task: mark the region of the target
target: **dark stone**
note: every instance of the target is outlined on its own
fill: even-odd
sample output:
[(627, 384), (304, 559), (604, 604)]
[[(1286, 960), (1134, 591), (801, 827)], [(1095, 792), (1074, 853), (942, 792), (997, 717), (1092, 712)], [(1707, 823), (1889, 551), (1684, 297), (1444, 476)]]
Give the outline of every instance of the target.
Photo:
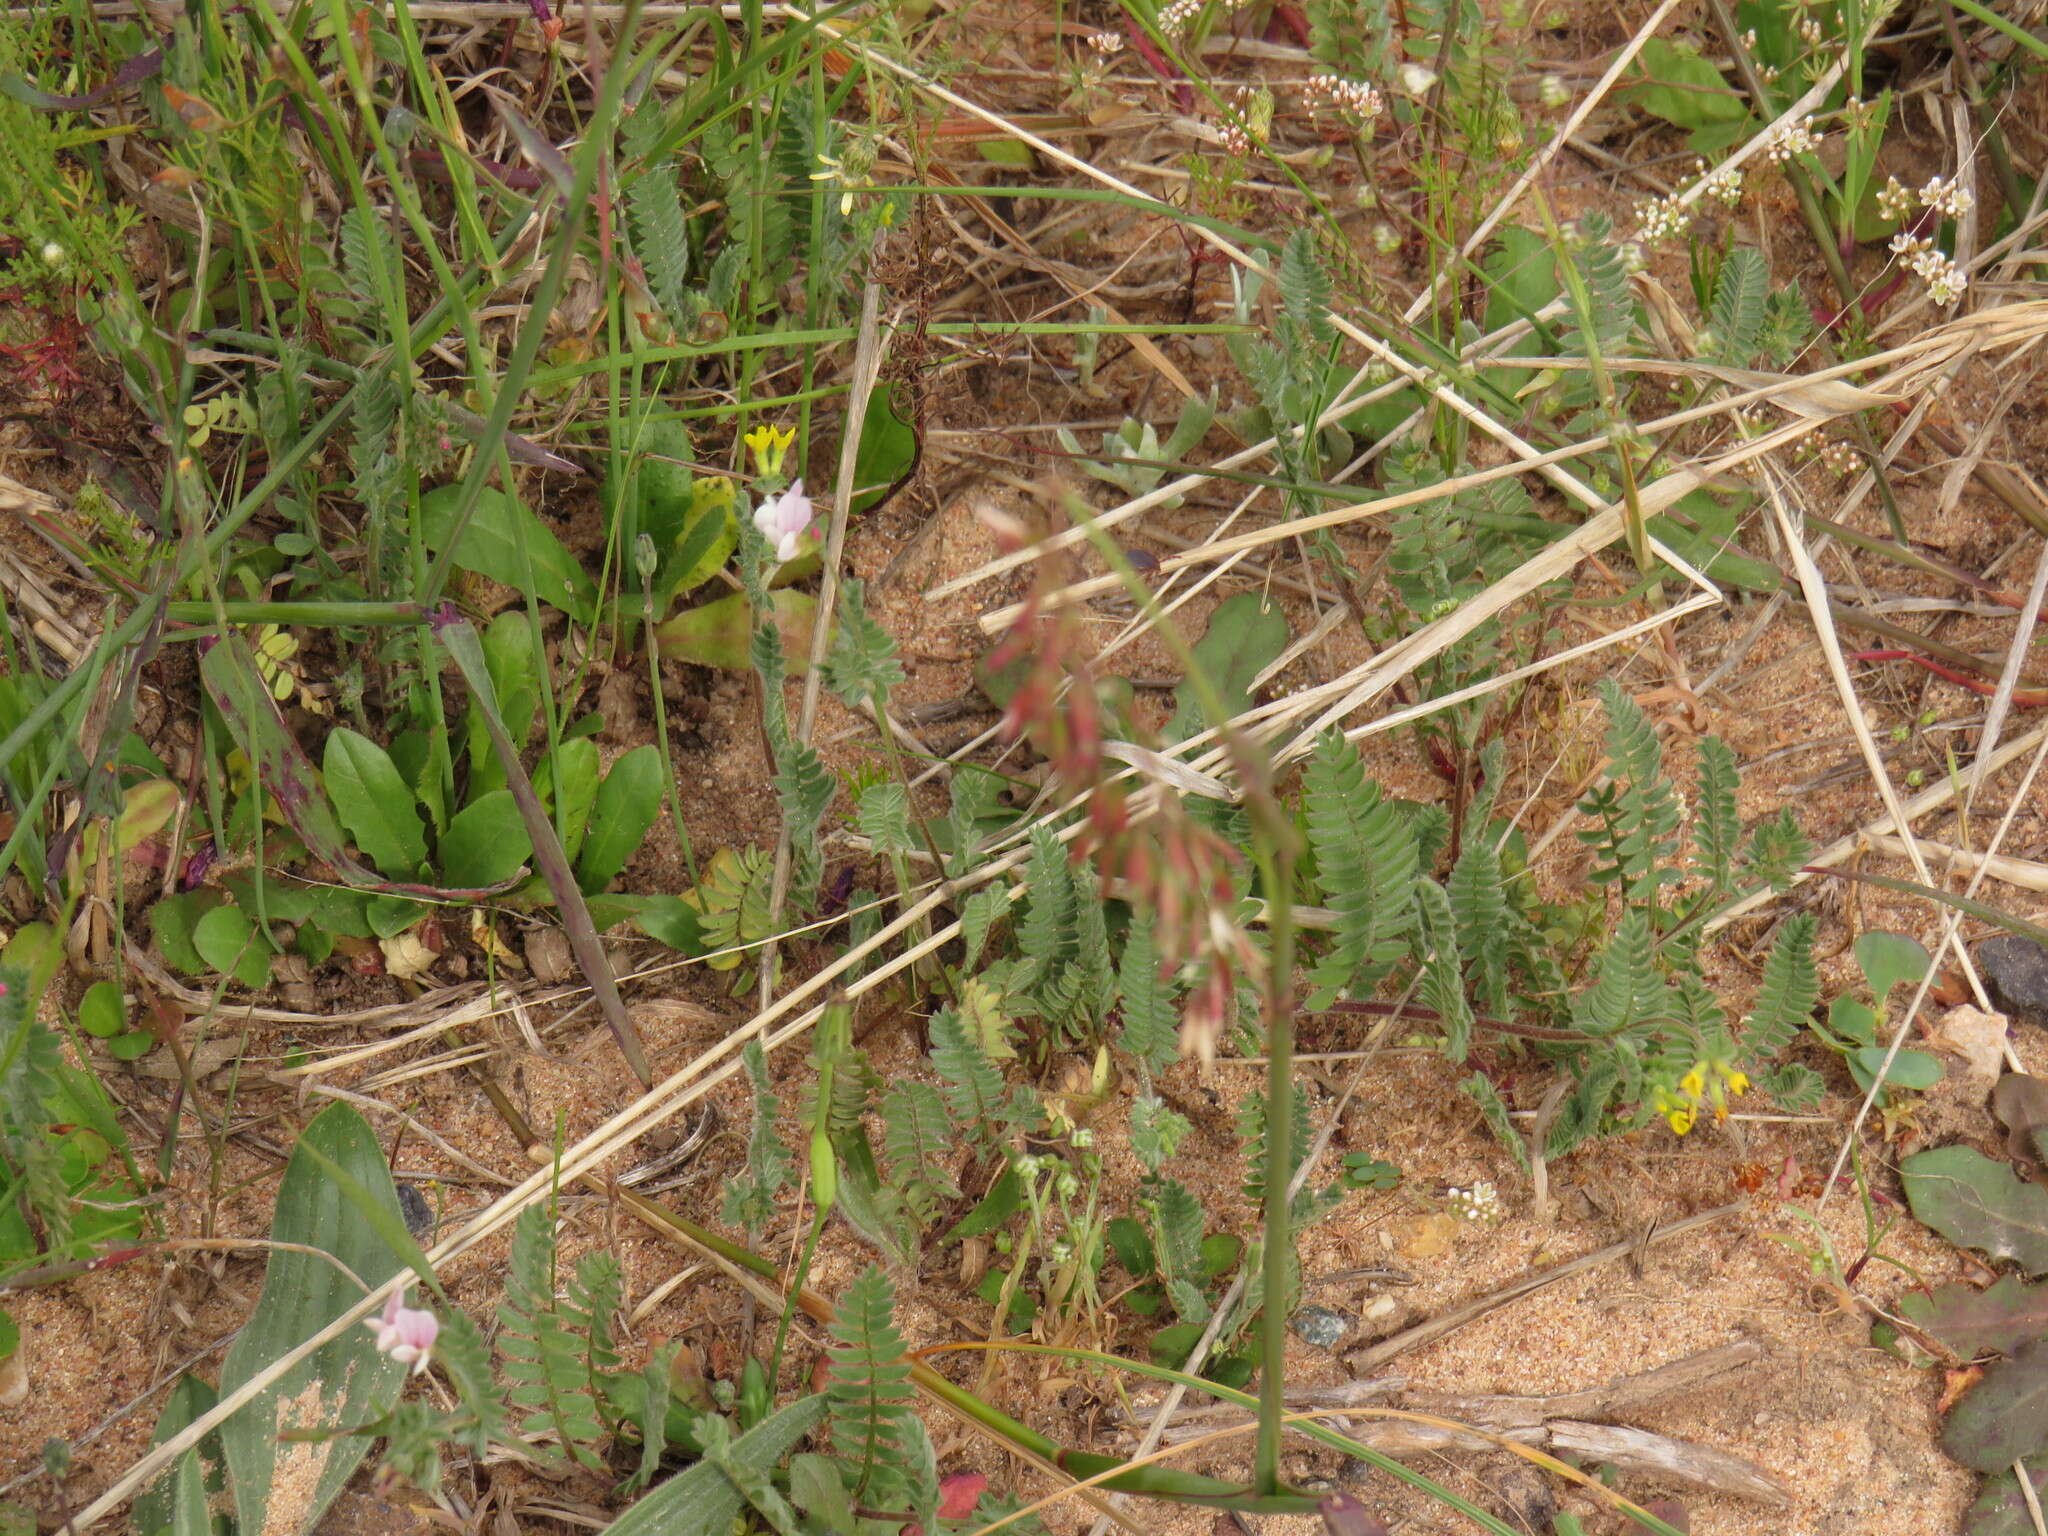
[(437, 1225), (436, 1217), (428, 1201), (415, 1185), (407, 1182), (398, 1182), (396, 1189), (402, 1216), (408, 1230), (416, 1241), (425, 1242), (430, 1239)]
[(2000, 934), (1979, 944), (1975, 957), (1993, 1002), (2012, 1019), (2048, 1029), (2048, 946), (2017, 935)]
[(1302, 1340), (1313, 1347), (1327, 1350), (1335, 1348), (1350, 1335), (1355, 1326), (1355, 1321), (1343, 1313), (1318, 1305), (1308, 1305), (1299, 1309), (1291, 1319), (1293, 1329)]

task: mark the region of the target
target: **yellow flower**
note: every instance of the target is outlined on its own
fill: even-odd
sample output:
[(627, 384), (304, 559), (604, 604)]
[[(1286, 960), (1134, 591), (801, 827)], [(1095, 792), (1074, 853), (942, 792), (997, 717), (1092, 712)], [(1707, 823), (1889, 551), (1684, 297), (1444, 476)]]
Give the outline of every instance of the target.
[(1726, 1085), (1729, 1092), (1738, 1096), (1745, 1094), (1749, 1086), (1749, 1081), (1744, 1073), (1737, 1071), (1727, 1073), (1725, 1079)]
[(1666, 1117), (1674, 1132), (1682, 1136), (1689, 1132), (1695, 1121), (1695, 1112), (1691, 1105), (1666, 1110)]
[(750, 430), (742, 439), (752, 455), (757, 474), (763, 476), (779, 474), (796, 437), (795, 429), (781, 429), (765, 424)]
[(1701, 1066), (1696, 1065), (1681, 1078), (1678, 1087), (1689, 1099), (1697, 1100), (1704, 1094), (1705, 1088), (1704, 1076)]

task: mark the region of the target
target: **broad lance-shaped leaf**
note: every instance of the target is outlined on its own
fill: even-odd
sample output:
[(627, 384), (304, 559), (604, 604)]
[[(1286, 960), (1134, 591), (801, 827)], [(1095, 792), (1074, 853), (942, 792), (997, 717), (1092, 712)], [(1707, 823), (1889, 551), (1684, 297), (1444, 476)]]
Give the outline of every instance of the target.
[(2025, 1345), (2048, 1336), (2048, 1283), (2030, 1285), (2009, 1273), (1983, 1291), (1954, 1281), (1937, 1287), (1929, 1296), (1913, 1292), (1900, 1299), (1899, 1314), (1963, 1358), (1989, 1353), (2014, 1354)]
[[(289, 1535), (309, 1531), (370, 1449), (369, 1436), (282, 1439), (295, 1431), (325, 1431), (371, 1422), (389, 1411), (401, 1393), (407, 1366), (379, 1353), (369, 1329), (347, 1330), (286, 1372), (220, 1426), (221, 1444), (231, 1473), (236, 1515), (241, 1531)], [(295, 1149), (279, 1186), (271, 1235), (276, 1242), (323, 1251), (272, 1250), (256, 1309), (229, 1349), (221, 1372), (220, 1395), (225, 1397), (362, 1300), (359, 1282), (375, 1286), (399, 1271), (400, 1259), (314, 1157)], [(302, 1133), (300, 1147), (311, 1147), (345, 1170), (402, 1222), (394, 1186), (377, 1138), (357, 1110), (337, 1103), (317, 1115)]]
[(313, 856), (327, 864), (345, 883), (363, 889), (407, 896), (473, 898), (498, 894), (517, 883), (516, 879), (488, 887), (456, 889), (386, 879), (354, 858), (316, 769), (281, 716), (244, 638), (232, 629), (209, 648), (199, 663), (203, 682), (235, 738), (253, 757), (259, 782), (275, 799), (279, 810)]
[(350, 728), (336, 727), (328, 736), (323, 755), (323, 775), (328, 795), (359, 846), (379, 869), (394, 877), (414, 874), (425, 859), (424, 828), (412, 793), (385, 750)]
[(2024, 1459), (2030, 1462), (2048, 1450), (2048, 1339), (2029, 1344), (2010, 1359), (1991, 1366), (1949, 1414), (1941, 1435), (1943, 1448), (1952, 1459), (1983, 1473), (1997, 1473)]
[(1899, 1165), (1905, 1192), (1914, 1217), (1959, 1246), (1978, 1249), (1995, 1258), (2015, 1261), (2028, 1275), (2048, 1274), (2048, 1189), (2021, 1181), (2008, 1166), (1959, 1144), (1914, 1155)]
[(614, 763), (597, 790), (576, 868), (578, 882), (587, 893), (601, 891), (622, 871), (660, 815), (663, 784), (663, 766), (659, 749), (649, 744), (626, 752)]
[[(1224, 708), (1233, 716), (1250, 706), (1252, 685), (1259, 674), (1284, 651), (1290, 634), (1285, 615), (1256, 591), (1228, 597), (1213, 613), (1203, 637), (1193, 648), (1194, 660), (1207, 676)], [(1166, 729), (1168, 743), (1184, 740), (1205, 728), (1225, 722), (1208, 720), (1196, 687), (1185, 679), (1176, 692), (1176, 713)]]
[(420, 497), (422, 536), (428, 548), (438, 552), (454, 539), (453, 563), (552, 605), (584, 625), (593, 621), (598, 601), (595, 583), (547, 525), (523, 504), (490, 487), (479, 491), (471, 518), (457, 536), (455, 517), (462, 487), (451, 483)]
[[(704, 1460), (655, 1487), (608, 1527), (611, 1536), (727, 1536), (746, 1501), (737, 1483), (716, 1464)], [(725, 1459), (765, 1475), (817, 1425), (825, 1414), (826, 1398), (814, 1393), (773, 1414), (732, 1443)]]

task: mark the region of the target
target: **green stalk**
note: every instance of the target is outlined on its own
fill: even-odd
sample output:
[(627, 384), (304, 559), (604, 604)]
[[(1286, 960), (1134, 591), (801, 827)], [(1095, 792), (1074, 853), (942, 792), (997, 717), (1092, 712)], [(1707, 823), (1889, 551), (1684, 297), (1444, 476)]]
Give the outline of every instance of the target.
[[(692, 885), (698, 884), (701, 878), (688, 829), (683, 817), (677, 776), (672, 757), (660, 668), (660, 656), (658, 645), (648, 644), (645, 648), (648, 664), (657, 735), (664, 764), (666, 793), (678, 843), (684, 856)], [(643, 594), (646, 612), (645, 623), (651, 628), (654, 622), (652, 591), (652, 566), (643, 567)]]
[(630, 48), (642, 0), (626, 0), (609, 66), (606, 70), (597, 102), (576, 157), (561, 228), (493, 400), (470, 471), (462, 481), (447, 541), (423, 580), (417, 595), (422, 602), (433, 602), (447, 582), (455, 554), (493, 469), (497, 467), (504, 435), (527, 384), (545, 335), (547, 321), (559, 300), (575, 252), (631, 68)]
[[(1800, 205), (1802, 216), (1829, 272), (1841, 303), (1846, 307), (1856, 302), (1856, 290), (1812, 183), (1803, 166), (1788, 158), (1782, 167)], [(1775, 118), (1778, 108), (1777, 99), (1763, 80), (1725, 0), (1708, 0), (1709, 10), (1748, 91), (1765, 119)]]
[(1974, 0), (1951, 0), (1955, 7), (2016, 42), (2042, 60), (2048, 61), (2048, 43)]
[[(1261, 1388), (1253, 1486), (1258, 1495), (1270, 1497), (1280, 1494), (1279, 1461), (1285, 1414), (1286, 1307), (1283, 1286), (1293, 1256), (1290, 1191), (1293, 1150), (1293, 887), (1295, 856), (1293, 824), (1270, 791), (1263, 760), (1247, 742), (1238, 741), (1236, 756), (1253, 825), (1255, 862), (1266, 897), (1270, 942), (1263, 1007), (1268, 1052), (1262, 1263), (1264, 1298), (1260, 1319)], [(1122, 583), (1148, 625), (1181, 664), (1206, 718), (1220, 731), (1230, 716), (1222, 698), (1186, 640), (1164, 615), (1152, 590), (1138, 577), (1120, 548), (1100, 529), (1087, 506), (1074, 501), (1071, 510), (1099, 554)]]

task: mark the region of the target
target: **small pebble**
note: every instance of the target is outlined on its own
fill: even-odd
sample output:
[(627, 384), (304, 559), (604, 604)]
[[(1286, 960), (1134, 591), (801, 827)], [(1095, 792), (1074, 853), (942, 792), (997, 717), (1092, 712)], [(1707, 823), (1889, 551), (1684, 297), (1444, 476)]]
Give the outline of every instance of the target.
[(2048, 1028), (2048, 947), (2018, 935), (2000, 934), (1979, 944), (1975, 957), (1992, 1000), (2013, 1019)]
[(1354, 1321), (1343, 1313), (1317, 1305), (1308, 1305), (1299, 1309), (1291, 1320), (1294, 1330), (1301, 1339), (1313, 1347), (1327, 1350), (1336, 1348), (1352, 1332)]

